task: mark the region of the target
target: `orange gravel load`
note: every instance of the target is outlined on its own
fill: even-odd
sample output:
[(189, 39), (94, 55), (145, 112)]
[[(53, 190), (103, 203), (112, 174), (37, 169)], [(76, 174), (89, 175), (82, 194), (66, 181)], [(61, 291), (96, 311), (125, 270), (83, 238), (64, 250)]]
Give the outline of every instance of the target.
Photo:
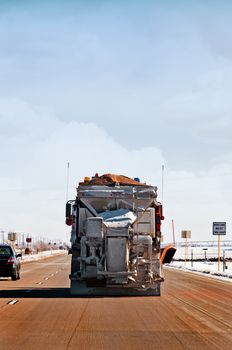
[(142, 186), (146, 185), (123, 175), (109, 174), (105, 174), (101, 176), (96, 176), (92, 178), (93, 179), (88, 182), (89, 185), (104, 185), (108, 186), (118, 184), (122, 186)]

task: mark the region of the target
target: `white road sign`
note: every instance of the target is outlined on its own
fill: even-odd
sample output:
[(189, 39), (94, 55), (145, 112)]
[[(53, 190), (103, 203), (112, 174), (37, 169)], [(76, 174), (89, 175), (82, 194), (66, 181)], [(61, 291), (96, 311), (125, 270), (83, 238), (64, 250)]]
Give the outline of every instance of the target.
[(226, 235), (226, 222), (213, 222), (213, 235)]

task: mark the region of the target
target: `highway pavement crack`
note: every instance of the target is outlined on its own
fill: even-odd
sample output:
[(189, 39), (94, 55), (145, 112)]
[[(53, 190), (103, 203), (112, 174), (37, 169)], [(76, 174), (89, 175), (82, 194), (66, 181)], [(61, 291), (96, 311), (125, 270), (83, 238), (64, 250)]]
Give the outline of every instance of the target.
[(76, 326), (73, 331), (71, 336), (67, 344), (66, 349), (68, 349), (73, 338), (82, 320), (88, 306), (90, 301), (90, 299), (88, 299), (83, 311), (80, 317)]

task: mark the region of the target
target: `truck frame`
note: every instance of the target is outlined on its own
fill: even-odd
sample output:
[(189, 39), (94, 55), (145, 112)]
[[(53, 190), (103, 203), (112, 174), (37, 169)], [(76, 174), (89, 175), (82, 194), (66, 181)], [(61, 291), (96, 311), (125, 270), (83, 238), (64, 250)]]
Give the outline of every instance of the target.
[(77, 186), (77, 195), (75, 200), (71, 200), (66, 203), (66, 224), (71, 226), (71, 246), (70, 253), (72, 254), (70, 279), (71, 283), (70, 291), (72, 295), (90, 295), (94, 296), (101, 295), (145, 295), (160, 296), (160, 284), (163, 280), (161, 257), (161, 222), (164, 218), (162, 214), (162, 205), (157, 200), (157, 187), (140, 183), (138, 178), (134, 180), (123, 176), (108, 174), (99, 177), (97, 173), (92, 179), (87, 178)]

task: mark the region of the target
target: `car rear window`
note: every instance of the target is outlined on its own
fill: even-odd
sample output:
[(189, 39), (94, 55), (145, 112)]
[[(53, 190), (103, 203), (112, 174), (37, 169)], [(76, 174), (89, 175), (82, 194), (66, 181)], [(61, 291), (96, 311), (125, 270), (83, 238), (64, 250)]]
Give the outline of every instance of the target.
[(8, 256), (12, 255), (12, 251), (10, 247), (6, 247), (0, 246), (0, 256)]

